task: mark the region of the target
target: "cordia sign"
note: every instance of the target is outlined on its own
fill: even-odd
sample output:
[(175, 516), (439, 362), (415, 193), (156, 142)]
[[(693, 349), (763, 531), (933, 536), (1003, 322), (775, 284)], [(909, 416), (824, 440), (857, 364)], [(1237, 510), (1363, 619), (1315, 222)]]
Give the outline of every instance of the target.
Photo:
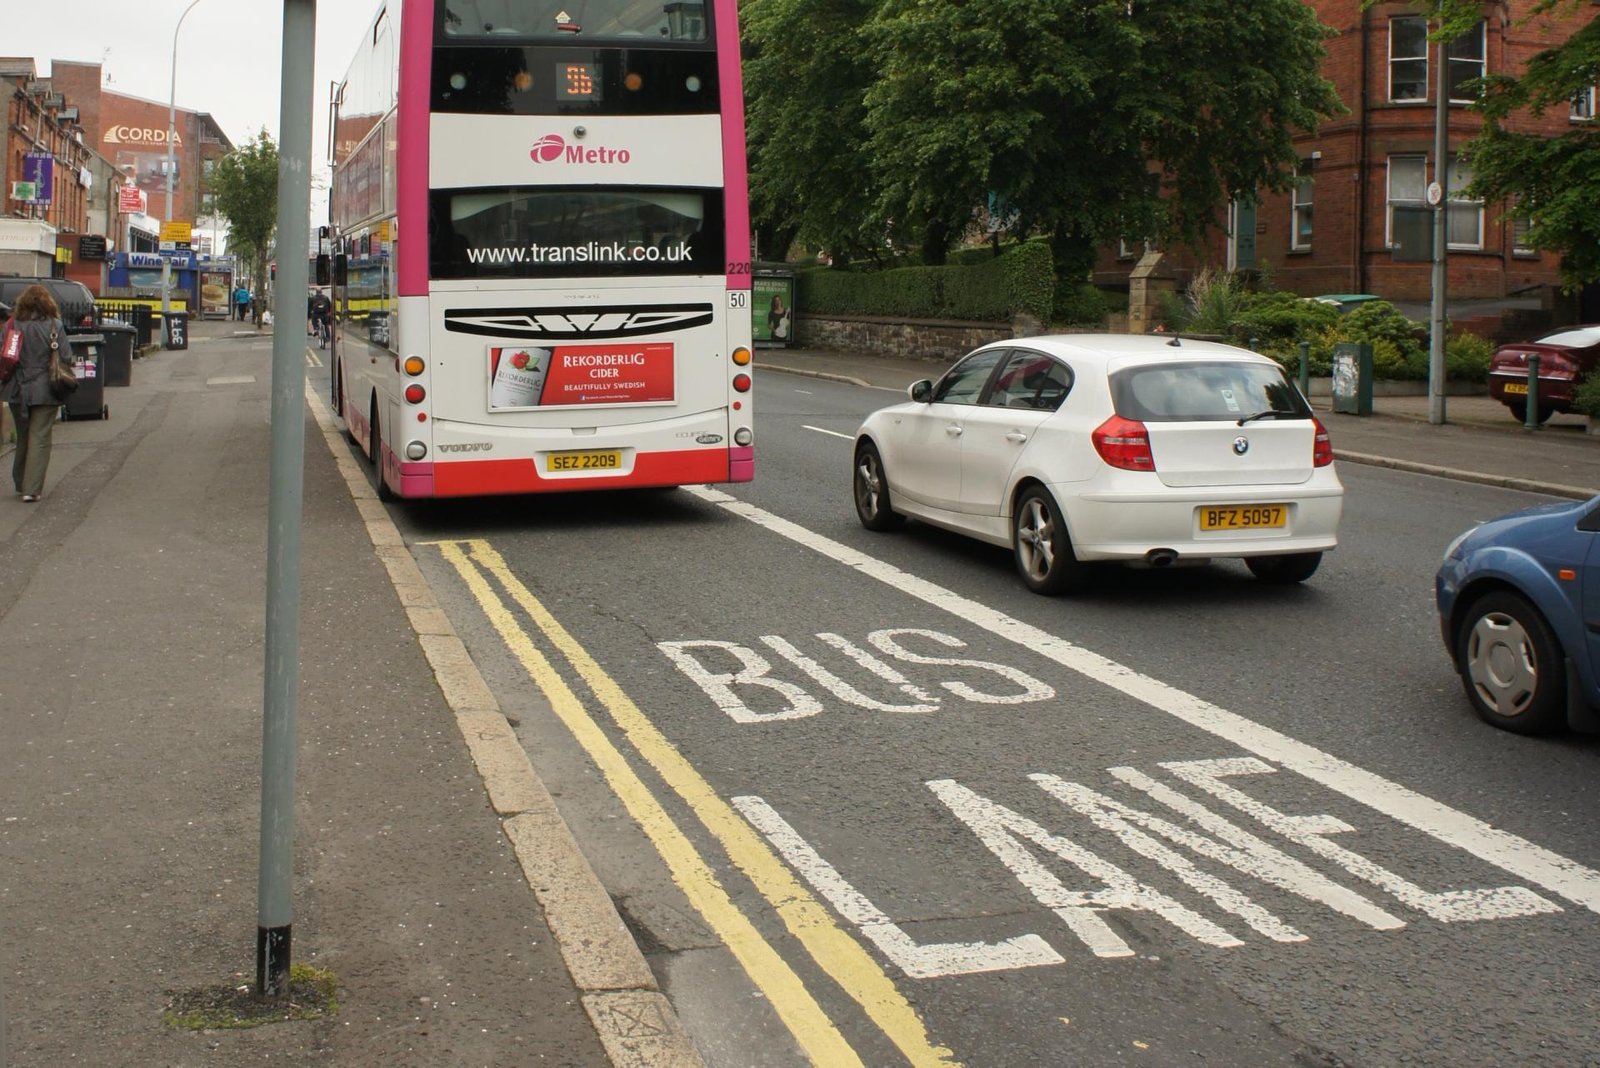
[[(119, 125), (109, 128), (103, 138), (103, 142), (110, 144), (166, 144), (168, 137), (167, 130), (134, 127), (126, 125)], [(179, 146), (183, 144), (181, 135), (173, 131), (173, 144)]]
[(616, 149), (605, 147), (589, 147), (567, 144), (562, 136), (555, 134), (548, 134), (539, 138), (532, 146), (529, 157), (536, 163), (551, 163), (561, 160), (575, 164), (627, 164), (631, 162), (631, 152), (626, 149)]

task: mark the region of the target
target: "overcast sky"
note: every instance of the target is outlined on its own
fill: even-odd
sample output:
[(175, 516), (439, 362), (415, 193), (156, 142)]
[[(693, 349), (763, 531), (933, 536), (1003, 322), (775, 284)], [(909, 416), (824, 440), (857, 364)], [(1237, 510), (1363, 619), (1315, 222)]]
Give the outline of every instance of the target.
[[(8, 17), (0, 37), (0, 55), (33, 57), (42, 76), (48, 74), (52, 58), (102, 63), (110, 90), (167, 104), (172, 93), (174, 29), (191, 0), (46, 0), (24, 6), (20, 0), (0, 0)], [(200, 0), (182, 23), (176, 68), (176, 103), (181, 108), (211, 113), (232, 142), (238, 145), (265, 127), (278, 142), (282, 54), (282, 3), (265, 0)], [(382, 0), (321, 0), (317, 5), (317, 40), (313, 94), (314, 137), (311, 157), (325, 178), (327, 104), (330, 83), (341, 78)], [(326, 194), (313, 191), (313, 218), (325, 217)]]

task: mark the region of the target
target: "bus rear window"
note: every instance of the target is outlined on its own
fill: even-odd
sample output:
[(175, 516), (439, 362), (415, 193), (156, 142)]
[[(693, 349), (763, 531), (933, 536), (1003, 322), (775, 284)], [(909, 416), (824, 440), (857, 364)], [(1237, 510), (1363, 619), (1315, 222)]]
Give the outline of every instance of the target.
[(723, 204), (720, 190), (689, 188), (599, 188), (591, 186), (541, 186), (533, 187), (434, 190), (430, 195), (430, 274), (438, 279), (594, 277), (612, 276), (720, 275), (725, 271)]
[(708, 9), (706, 3), (673, 0), (573, 0), (569, 2), (516, 3), (511, 0), (439, 0), (437, 40), (467, 38), (515, 38), (530, 39), (559, 37), (629, 41), (636, 40), (701, 43), (709, 39)]
[(713, 114), (719, 110), (719, 85), (715, 52), (707, 50), (672, 50), (659, 47), (596, 47), (574, 41), (551, 45), (509, 46), (467, 45), (436, 47), (432, 59), (431, 110), (446, 113), (539, 115), (574, 114), (643, 115), (682, 114)]

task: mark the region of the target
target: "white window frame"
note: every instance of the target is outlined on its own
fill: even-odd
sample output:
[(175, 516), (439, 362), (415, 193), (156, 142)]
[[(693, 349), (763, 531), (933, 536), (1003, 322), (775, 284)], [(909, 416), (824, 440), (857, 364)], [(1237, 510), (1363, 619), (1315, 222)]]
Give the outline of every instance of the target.
[[(1480, 20), (1475, 32), (1477, 37), (1477, 55), (1472, 57), (1461, 57), (1456, 55), (1458, 45), (1469, 39), (1474, 31), (1462, 35), (1450, 43), (1447, 49), (1449, 83), (1452, 93), (1450, 103), (1463, 104), (1475, 103), (1479, 97), (1458, 97), (1454, 95), (1454, 87), (1461, 81), (1484, 78), (1487, 73), (1487, 33), (1486, 22)], [(1458, 80), (1457, 71), (1471, 68), (1467, 76)]]
[[(1394, 223), (1394, 207), (1426, 207), (1425, 192), (1428, 179), (1428, 156), (1419, 154), (1396, 154), (1388, 157), (1386, 161), (1386, 176), (1385, 247), (1394, 248), (1393, 222)], [(1418, 161), (1421, 167), (1421, 184), (1416, 197), (1395, 198), (1394, 191), (1395, 163), (1402, 160), (1409, 161)]]
[[(1480, 200), (1467, 199), (1458, 192), (1471, 182), (1471, 171), (1464, 161), (1453, 155), (1448, 158), (1447, 176), (1448, 180), (1448, 192), (1445, 217), (1448, 249), (1481, 250), (1484, 246), (1484, 203)], [(1469, 243), (1450, 240), (1456, 218), (1463, 214), (1476, 214), (1476, 241)]]
[[(1431, 83), (1431, 49), (1427, 40), (1427, 19), (1415, 16), (1400, 16), (1390, 19), (1388, 41), (1388, 68), (1387, 99), (1392, 103), (1426, 103), (1428, 87)], [(1422, 64), (1423, 75), (1421, 81), (1423, 95), (1414, 97), (1396, 97), (1395, 92), (1395, 68), (1397, 63), (1418, 63)], [(1420, 56), (1414, 55), (1396, 56), (1395, 51), (1396, 26), (1403, 23), (1421, 23), (1423, 31), (1423, 48)]]
[(1511, 229), (1510, 236), (1511, 252), (1514, 257), (1534, 257), (1538, 256), (1538, 250), (1526, 241), (1526, 235), (1532, 224), (1531, 216), (1516, 214), (1510, 218)]
[(1572, 122), (1593, 122), (1596, 118), (1596, 86), (1589, 86), (1574, 96), (1570, 104), (1569, 117)]
[[(1312, 161), (1306, 160), (1297, 168), (1295, 181), (1291, 189), (1291, 225), (1290, 248), (1295, 251), (1309, 251), (1312, 247), (1314, 219), (1315, 181)], [(1306, 216), (1306, 226), (1302, 229), (1301, 222), (1302, 210)]]

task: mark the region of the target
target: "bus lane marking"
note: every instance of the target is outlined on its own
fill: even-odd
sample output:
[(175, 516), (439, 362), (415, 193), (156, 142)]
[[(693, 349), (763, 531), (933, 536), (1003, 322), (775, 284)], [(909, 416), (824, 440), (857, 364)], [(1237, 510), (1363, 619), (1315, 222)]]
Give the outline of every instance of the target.
[(843, 433), (809, 425), (802, 425), (802, 428), (826, 435), (850, 440), (854, 440), (854, 435)]
[(669, 867), (675, 881), (771, 1003), (809, 1058), (818, 1065), (860, 1065), (860, 1058), (795, 973), (728, 896), (714, 872), (526, 632), (488, 580), (491, 575), (580, 676), (635, 751), (689, 807), (825, 973), (858, 1004), (912, 1066), (958, 1066), (952, 1051), (931, 1041), (921, 1017), (871, 955), (835, 921), (745, 821), (712, 787), (514, 574), (499, 553), (485, 540), (432, 542), (462, 578), (509, 649), (548, 698), (559, 717), (596, 764)]
[[(1146, 706), (1224, 740), (1269, 763), (1297, 773), (1349, 799), (1594, 912), (1600, 913), (1600, 873), (1536, 844), (1182, 690), (827, 537), (721, 491), (706, 486), (690, 486), (685, 491), (848, 568), (1125, 695)], [(1506, 888), (1510, 894), (1494, 890), (1470, 902), (1442, 900), (1438, 907), (1474, 913), (1531, 904), (1524, 888)], [(1306, 833), (1309, 842), (1335, 830)]]
[(731, 802), (841, 915), (879, 948), (890, 961), (912, 978), (930, 978), (1064, 963), (1064, 958), (1040, 936), (1029, 932), (994, 943), (979, 942), (919, 944), (843, 877), (762, 798), (755, 796), (734, 797)]
[[(823, 703), (803, 687), (772, 675), (772, 664), (755, 650), (735, 642), (715, 640), (657, 642), (657, 648), (735, 722), (743, 724), (805, 718), (823, 712)], [(841, 702), (867, 710), (903, 713), (926, 713), (938, 710), (942, 698), (912, 683), (892, 665), (837, 634), (822, 632), (815, 637), (878, 678), (891, 684), (914, 703), (897, 705), (865, 694), (781, 636), (765, 635), (760, 640)], [(951, 648), (965, 648), (966, 643), (950, 635), (922, 628), (886, 628), (868, 634), (868, 642), (881, 652), (908, 664), (962, 668), (994, 673), (1021, 691), (994, 693), (959, 680), (941, 681), (938, 686), (970, 702), (991, 705), (1011, 705), (1046, 701), (1056, 697), (1055, 689), (1013, 667), (982, 660), (927, 655), (907, 648), (901, 640), (909, 636)], [(764, 689), (782, 699), (783, 707), (755, 710), (735, 690), (736, 685)], [(716, 672), (710, 663), (720, 652), (739, 662), (736, 670)]]

